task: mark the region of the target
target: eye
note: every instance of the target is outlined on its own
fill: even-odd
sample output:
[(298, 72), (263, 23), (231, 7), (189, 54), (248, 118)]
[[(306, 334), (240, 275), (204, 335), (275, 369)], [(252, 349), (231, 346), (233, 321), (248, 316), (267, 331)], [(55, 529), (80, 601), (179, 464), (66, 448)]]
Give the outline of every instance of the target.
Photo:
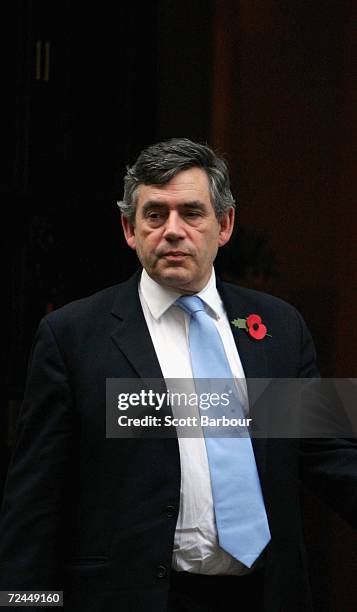
[(155, 227), (159, 226), (163, 224), (165, 219), (165, 215), (164, 211), (156, 210), (150, 210), (146, 212), (145, 217), (147, 222), (151, 227)]
[(199, 221), (202, 217), (202, 212), (198, 210), (186, 210), (183, 214), (184, 219), (189, 223), (194, 223), (199, 222)]

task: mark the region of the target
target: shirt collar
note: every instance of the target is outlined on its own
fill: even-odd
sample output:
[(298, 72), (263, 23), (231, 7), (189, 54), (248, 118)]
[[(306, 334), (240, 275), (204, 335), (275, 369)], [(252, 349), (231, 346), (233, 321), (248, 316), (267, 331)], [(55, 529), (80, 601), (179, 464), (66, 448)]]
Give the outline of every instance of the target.
[[(144, 268), (141, 277), (139, 290), (147, 305), (152, 315), (155, 319), (159, 319), (174, 303), (182, 294), (172, 289), (162, 286), (151, 278)], [(224, 307), (216, 287), (216, 279), (213, 267), (211, 276), (206, 286), (197, 294), (204, 302), (213, 316), (218, 320), (224, 313)]]

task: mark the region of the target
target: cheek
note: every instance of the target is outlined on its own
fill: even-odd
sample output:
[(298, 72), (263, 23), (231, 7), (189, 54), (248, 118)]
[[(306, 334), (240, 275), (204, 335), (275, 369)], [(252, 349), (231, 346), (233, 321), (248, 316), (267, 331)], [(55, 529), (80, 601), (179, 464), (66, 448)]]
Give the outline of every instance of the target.
[(137, 250), (148, 258), (154, 258), (155, 250), (159, 242), (159, 240), (155, 233), (150, 232), (139, 235), (136, 240)]
[(217, 250), (218, 246), (218, 237), (217, 232), (211, 232), (200, 236), (197, 244), (202, 254), (208, 256)]

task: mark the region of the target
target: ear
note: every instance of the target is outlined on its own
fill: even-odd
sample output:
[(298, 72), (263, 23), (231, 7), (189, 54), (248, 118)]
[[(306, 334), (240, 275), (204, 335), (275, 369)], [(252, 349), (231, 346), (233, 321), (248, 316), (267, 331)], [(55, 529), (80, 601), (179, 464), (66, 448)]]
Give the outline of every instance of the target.
[(129, 247), (133, 249), (134, 250), (136, 250), (135, 228), (130, 222), (127, 217), (122, 214), (121, 217), (121, 221), (124, 234), (126, 240)]
[(235, 208), (231, 207), (227, 213), (223, 216), (219, 223), (220, 227), (218, 245), (220, 247), (225, 245), (229, 240), (232, 234), (234, 225), (235, 213)]

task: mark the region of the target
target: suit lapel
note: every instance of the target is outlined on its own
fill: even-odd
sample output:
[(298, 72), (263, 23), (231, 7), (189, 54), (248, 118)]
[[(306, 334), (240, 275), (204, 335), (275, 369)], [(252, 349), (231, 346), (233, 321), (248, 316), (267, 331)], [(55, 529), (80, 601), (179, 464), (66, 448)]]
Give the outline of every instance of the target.
[(245, 318), (252, 313), (252, 309), (241, 296), (236, 293), (235, 288), (217, 281), (217, 288), (223, 300), (227, 314), (228, 319), (231, 324), (233, 335), (243, 367), (246, 378), (265, 378), (270, 377), (270, 369), (266, 352), (266, 340), (261, 341), (253, 339), (247, 332), (232, 325), (232, 321), (238, 317)]
[(159, 378), (164, 379), (162, 373), (151, 338), (143, 313), (138, 292), (138, 284), (140, 277), (140, 273), (137, 273), (126, 282), (119, 286), (112, 309), (112, 315), (118, 319), (116, 328), (111, 336), (113, 341), (116, 346), (126, 357), (139, 377), (144, 378)]

